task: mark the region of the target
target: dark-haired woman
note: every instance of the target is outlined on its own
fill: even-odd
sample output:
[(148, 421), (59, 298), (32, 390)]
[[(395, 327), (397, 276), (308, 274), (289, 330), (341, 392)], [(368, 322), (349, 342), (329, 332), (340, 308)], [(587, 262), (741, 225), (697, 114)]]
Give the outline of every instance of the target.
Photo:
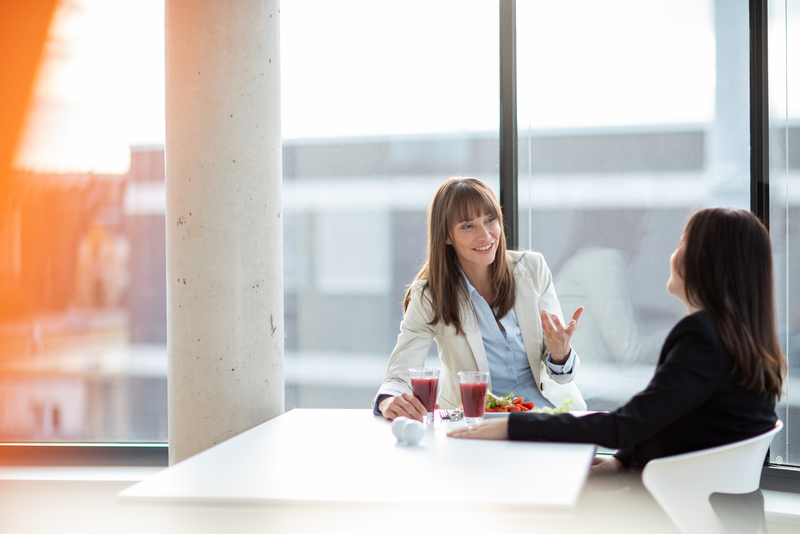
[(613, 473), (626, 468), (637, 471), (652, 459), (713, 447), (756, 436), (773, 428), (776, 422), (775, 403), (779, 398), (786, 364), (777, 339), (773, 298), (771, 249), (768, 233), (758, 219), (747, 211), (717, 208), (698, 211), (691, 217), (671, 258), (671, 270), (667, 290), (685, 304), (689, 314), (676, 325), (665, 341), (654, 376), (647, 388), (617, 410), (575, 418), (570, 415), (512, 414), (505, 420), (491, 420), (468, 430), (452, 431), (451, 436), (460, 438), (501, 439), (592, 443), (621, 450), (613, 456), (598, 456), (592, 467), (592, 474)]
[(495, 394), (523, 396), (541, 406), (557, 406), (570, 397), (573, 409), (585, 410), (585, 402), (572, 381), (579, 363), (570, 341), (583, 308), (577, 310), (568, 324), (564, 325), (551, 274), (540, 253), (506, 251), (501, 209), (491, 189), (476, 178), (455, 177), (444, 181), (435, 194), (428, 213), (428, 258), (404, 296), (404, 315), (396, 345), (390, 357), (387, 375), (373, 403), (375, 413), (392, 420), (399, 415), (421, 420), (426, 410), (412, 392), (408, 368), (423, 367), (430, 345), (436, 341), (442, 366), (438, 403), (445, 408), (452, 409), (462, 404), (457, 375), (459, 371), (490, 371), (490, 388)]

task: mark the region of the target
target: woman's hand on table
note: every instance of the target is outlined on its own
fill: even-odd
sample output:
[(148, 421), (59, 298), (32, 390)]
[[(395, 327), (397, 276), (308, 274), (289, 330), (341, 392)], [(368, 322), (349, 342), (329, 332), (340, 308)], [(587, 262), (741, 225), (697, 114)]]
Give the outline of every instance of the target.
[(593, 460), (589, 473), (590, 476), (605, 475), (609, 475), (617, 473), (623, 470), (623, 465), (616, 457), (607, 455), (596, 455)]
[(496, 419), (486, 420), (479, 424), (469, 427), (465, 426), (448, 433), (448, 436), (456, 438), (469, 439), (504, 440), (508, 440), (508, 418), (498, 418)]
[(547, 346), (550, 352), (553, 363), (560, 365), (564, 364), (569, 356), (571, 348), (571, 338), (577, 328), (578, 320), (585, 307), (579, 307), (574, 313), (571, 320), (566, 326), (562, 325), (560, 320), (556, 314), (551, 314), (546, 310), (542, 310), (541, 317), (542, 326)]
[[(401, 416), (420, 421), (422, 421), (427, 412), (421, 401), (412, 394), (408, 393), (402, 393), (402, 394), (384, 399), (379, 406), (380, 411), (386, 419), (391, 420)], [(435, 408), (439, 408), (439, 404), (435, 404)]]

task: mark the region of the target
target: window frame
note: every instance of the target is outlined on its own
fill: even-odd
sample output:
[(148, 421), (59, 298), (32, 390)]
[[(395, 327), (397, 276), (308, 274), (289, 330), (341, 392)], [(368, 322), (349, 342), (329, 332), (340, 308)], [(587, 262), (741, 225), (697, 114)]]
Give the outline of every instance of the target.
[[(751, 160), (750, 209), (770, 230), (769, 165), (768, 37), (769, 20), (768, 15), (768, 0), (749, 0), (750, 70), (750, 118)], [(800, 493), (800, 466), (786, 466), (772, 463), (768, 451), (762, 471), (760, 488), (765, 489)]]

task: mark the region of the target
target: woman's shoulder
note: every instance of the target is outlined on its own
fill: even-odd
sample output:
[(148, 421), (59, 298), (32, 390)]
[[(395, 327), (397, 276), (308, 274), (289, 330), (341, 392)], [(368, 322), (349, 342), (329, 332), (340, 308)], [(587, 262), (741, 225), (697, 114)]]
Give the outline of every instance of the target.
[(433, 309), (430, 293), (426, 286), (426, 280), (416, 280), (407, 288), (407, 299), (405, 308), (403, 312), (404, 320), (413, 319), (426, 323), (432, 319)]
[(427, 279), (417, 279), (412, 282), (409, 287), (413, 291), (418, 291), (425, 287), (427, 283)]
[(522, 251), (508, 251), (508, 256), (515, 278), (532, 278), (536, 284), (548, 285), (552, 277), (548, 266), (542, 254), (531, 250), (526, 250)]
[(659, 367), (663, 364), (674, 370), (680, 369), (695, 376), (704, 376), (714, 378), (716, 390), (728, 390), (741, 389), (740, 376), (736, 369), (734, 359), (725, 347), (718, 329), (712, 317), (704, 311), (699, 311), (686, 316), (678, 322), (665, 341), (659, 361)]
[(508, 259), (514, 267), (523, 266), (527, 268), (539, 268), (546, 265), (544, 257), (541, 253), (531, 250), (507, 250)]
[(721, 353), (726, 353), (720, 334), (715, 323), (709, 314), (704, 311), (699, 311), (688, 315), (681, 319), (670, 332), (665, 341), (665, 348), (670, 348), (679, 343), (691, 343), (691, 345), (698, 347), (704, 346), (712, 352)]
[(426, 289), (428, 289), (427, 279), (417, 279), (408, 286), (408, 294), (412, 303), (416, 301), (420, 302), (423, 301), (429, 305), (430, 297), (430, 292)]
[(685, 316), (678, 322), (672, 332), (683, 333), (692, 333), (692, 332), (710, 335), (717, 334), (717, 329), (712, 317), (706, 312), (701, 310)]

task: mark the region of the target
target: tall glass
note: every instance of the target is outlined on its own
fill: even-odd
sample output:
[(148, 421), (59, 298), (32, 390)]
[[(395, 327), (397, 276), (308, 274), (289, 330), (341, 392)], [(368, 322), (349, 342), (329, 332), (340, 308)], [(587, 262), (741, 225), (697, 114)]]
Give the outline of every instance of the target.
[(468, 426), (474, 425), (483, 421), (488, 386), (489, 372), (469, 371), (471, 372), (459, 372), (458, 375), (465, 420)]
[(435, 405), (438, 393), (439, 377), (439, 368), (419, 368), (417, 369), (409, 369), (412, 384), (413, 394), (420, 400), (427, 411), (427, 415), (424, 422), (432, 423), (434, 419)]

